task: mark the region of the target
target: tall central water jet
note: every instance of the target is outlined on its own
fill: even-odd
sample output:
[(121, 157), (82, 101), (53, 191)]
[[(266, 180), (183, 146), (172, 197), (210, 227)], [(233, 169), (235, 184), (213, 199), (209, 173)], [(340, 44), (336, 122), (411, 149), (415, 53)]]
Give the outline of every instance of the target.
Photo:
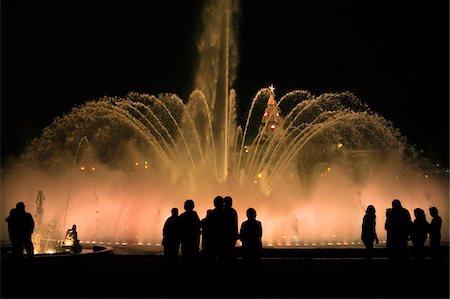
[(238, 2), (235, 0), (227, 0), (223, 1), (206, 1), (203, 13), (203, 31), (198, 43), (199, 61), (195, 83), (195, 87), (203, 92), (212, 112), (212, 119), (214, 131), (215, 153), (217, 158), (218, 177), (223, 180), (227, 178), (229, 158), (230, 131), (232, 127), (233, 116), (232, 112), (233, 108), (229, 100), (230, 89), (235, 79), (238, 60), (237, 42), (235, 36), (234, 24), (236, 23), (238, 8)]

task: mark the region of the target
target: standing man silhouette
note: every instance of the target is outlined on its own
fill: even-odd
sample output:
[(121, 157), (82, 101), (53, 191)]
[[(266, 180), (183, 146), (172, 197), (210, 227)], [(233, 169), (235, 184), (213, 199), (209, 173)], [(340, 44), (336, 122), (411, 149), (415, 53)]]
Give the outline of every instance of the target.
[(8, 216), (6, 220), (8, 223), (8, 228), (13, 247), (13, 256), (17, 256), (19, 258), (23, 258), (23, 252), (25, 248), (28, 258), (34, 257), (34, 249), (32, 241), (32, 235), (35, 226), (33, 218), (31, 214), (25, 211), (25, 204), (22, 202), (18, 202), (15, 209), (11, 211), (10, 215)]
[(178, 209), (173, 207), (171, 210), (171, 215), (166, 221), (163, 228), (163, 237), (162, 244), (164, 247), (164, 259), (165, 263), (171, 266), (177, 265), (178, 261), (178, 255), (180, 244), (179, 222)]
[(409, 211), (402, 207), (400, 200), (394, 199), (392, 202), (392, 209), (388, 209), (386, 214), (387, 218), (386, 219), (385, 228), (387, 232), (387, 245), (389, 256), (392, 260), (403, 260), (407, 259), (407, 255), (408, 241), (410, 238), (412, 227), (412, 223)]
[(200, 221), (199, 217), (197, 213), (194, 209), (195, 205), (193, 200), (189, 199), (185, 201), (184, 206), (185, 211), (179, 216), (180, 234), (182, 257), (186, 267), (191, 270), (198, 257), (199, 253), (200, 231)]
[(432, 218), (432, 219), (429, 226), (429, 230), (430, 244), (431, 254), (433, 258), (438, 258), (439, 256), (440, 247), (441, 233), (442, 219), (438, 214), (438, 210), (436, 207), (432, 207), (428, 209)]
[(256, 210), (252, 208), (248, 208), (246, 213), (248, 219), (241, 224), (239, 237), (242, 243), (242, 254), (244, 275), (247, 288), (251, 295), (255, 295), (258, 290), (259, 276), (258, 278), (259, 270), (259, 265), (261, 257), (262, 245), (262, 226), (260, 221), (256, 220)]

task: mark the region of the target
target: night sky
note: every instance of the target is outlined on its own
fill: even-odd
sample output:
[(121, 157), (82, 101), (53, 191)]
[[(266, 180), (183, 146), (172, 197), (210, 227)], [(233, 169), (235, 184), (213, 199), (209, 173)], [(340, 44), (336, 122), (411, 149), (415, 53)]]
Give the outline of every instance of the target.
[[(277, 99), (293, 89), (305, 89), (316, 95), (326, 92), (351, 91), (374, 111), (386, 118), (428, 157), (444, 166), (448, 166), (449, 118), (449, 1), (382, 1), (378, 0), (306, 1), (279, 0), (275, 1), (245, 0), (241, 5), (239, 28), (239, 66), (235, 85), (241, 114), (246, 112), (253, 97), (259, 89), (274, 83)], [(1, 143), (2, 163), (8, 156), (20, 154), (28, 143), (57, 117), (69, 112), (72, 107), (105, 96), (124, 96), (130, 91), (154, 94), (165, 92), (176, 93), (185, 100), (192, 93), (197, 58), (196, 43), (201, 27), (201, 1), (170, 1), (166, 0), (150, 1), (29, 1), (1, 1)]]

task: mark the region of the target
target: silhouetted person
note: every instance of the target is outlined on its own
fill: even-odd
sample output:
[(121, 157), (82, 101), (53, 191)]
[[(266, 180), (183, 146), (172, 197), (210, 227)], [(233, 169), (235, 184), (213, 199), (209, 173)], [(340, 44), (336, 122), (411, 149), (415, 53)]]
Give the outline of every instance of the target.
[(374, 205), (369, 205), (366, 210), (365, 216), (363, 218), (361, 238), (366, 248), (367, 254), (367, 258), (370, 259), (373, 257), (373, 246), (374, 240), (378, 245), (379, 241), (376, 231), (376, 211)]
[(171, 215), (165, 222), (163, 229), (163, 237), (162, 244), (164, 247), (164, 262), (168, 265), (173, 266), (177, 265), (178, 261), (178, 255), (180, 244), (180, 232), (178, 210), (177, 208), (171, 208)]
[(210, 210), (209, 215), (209, 219), (211, 242), (211, 255), (213, 256), (214, 260), (223, 258), (224, 254), (225, 242), (224, 244), (225, 238), (224, 239), (225, 231), (224, 208), (224, 198), (220, 195), (215, 197), (213, 201), (214, 209)]
[(429, 224), (426, 219), (425, 211), (419, 208), (415, 208), (414, 211), (415, 218), (413, 223), (412, 230), (411, 239), (413, 244), (414, 256), (415, 260), (423, 260), (425, 257), (425, 250), (424, 245), (426, 241), (428, 236)]
[(12, 257), (17, 257), (18, 250), (17, 235), (17, 234), (14, 228), (14, 220), (16, 212), (16, 208), (12, 208), (9, 215), (5, 220), (8, 224), (8, 230), (9, 238), (11, 242), (12, 248)]
[(442, 220), (440, 216), (438, 214), (438, 210), (436, 207), (432, 207), (428, 209), (432, 218), (432, 219), (429, 226), (430, 248), (432, 257), (437, 259), (440, 255), (440, 248), (441, 232)]
[(407, 254), (408, 242), (411, 233), (412, 225), (410, 214), (408, 210), (402, 207), (400, 200), (394, 199), (392, 202), (392, 208), (387, 210), (386, 215), (386, 219), (385, 228), (387, 232), (387, 245), (388, 253), (390, 258), (396, 260), (400, 260), (407, 259)]
[(248, 287), (250, 287), (250, 291), (253, 291), (255, 286), (253, 285), (258, 282), (259, 265), (261, 256), (262, 246), (262, 226), (260, 221), (256, 220), (256, 212), (254, 208), (249, 208), (246, 213), (248, 219), (241, 224), (240, 232), (239, 237), (242, 243), (242, 254), (244, 270), (244, 277), (247, 279)]
[(235, 254), (235, 245), (238, 238), (238, 216), (236, 210), (232, 206), (232, 199), (229, 195), (224, 198), (224, 211), (223, 209), (224, 217), (224, 237), (223, 235), (224, 241), (224, 257), (226, 261), (234, 260)]
[(204, 261), (209, 261), (214, 257), (213, 252), (213, 243), (212, 228), (211, 217), (212, 209), (208, 210), (207, 209), (207, 213), (205, 218), (204, 218), (200, 221), (201, 235), (201, 248), (200, 255), (206, 260)]
[(185, 211), (179, 217), (180, 233), (181, 249), (183, 261), (188, 269), (192, 269), (192, 268), (198, 257), (199, 253), (200, 229), (200, 220), (196, 211), (194, 211), (194, 201), (190, 199), (185, 201), (184, 206)]
[(13, 256), (16, 257), (22, 258), (24, 249), (27, 253), (27, 257), (34, 257), (34, 249), (32, 241), (32, 235), (35, 226), (33, 218), (31, 214), (25, 211), (25, 205), (23, 202), (19, 202), (16, 204), (16, 208), (11, 210), (9, 216), (5, 219), (8, 223), (8, 229), (13, 248)]

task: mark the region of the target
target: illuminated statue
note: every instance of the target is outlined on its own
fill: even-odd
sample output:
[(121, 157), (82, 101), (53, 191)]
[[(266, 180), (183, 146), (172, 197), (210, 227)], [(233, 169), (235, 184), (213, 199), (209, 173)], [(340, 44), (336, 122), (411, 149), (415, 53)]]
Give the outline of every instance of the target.
[(74, 224), (71, 229), (68, 229), (65, 236), (62, 247), (70, 250), (74, 252), (74, 253), (78, 253), (81, 252), (81, 246), (77, 236), (76, 225)]

